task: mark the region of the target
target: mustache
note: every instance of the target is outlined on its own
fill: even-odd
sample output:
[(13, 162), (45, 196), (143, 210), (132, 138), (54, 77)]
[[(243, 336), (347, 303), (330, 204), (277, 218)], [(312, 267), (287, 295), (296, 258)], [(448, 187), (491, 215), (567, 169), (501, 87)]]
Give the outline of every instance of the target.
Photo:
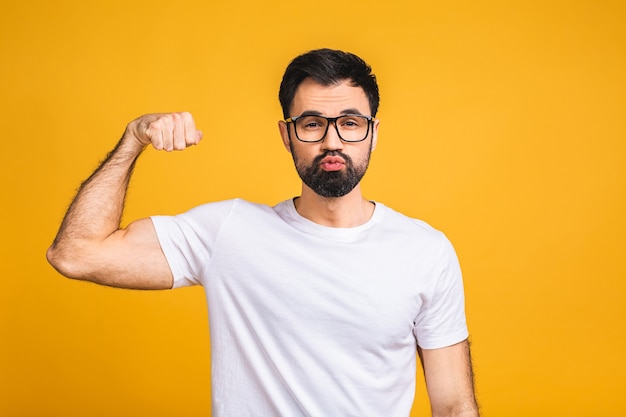
[(323, 159), (329, 156), (336, 156), (340, 157), (344, 159), (347, 165), (352, 163), (352, 159), (347, 155), (339, 151), (335, 150), (328, 150), (330, 151), (326, 151), (314, 158), (313, 163), (316, 166), (320, 164)]

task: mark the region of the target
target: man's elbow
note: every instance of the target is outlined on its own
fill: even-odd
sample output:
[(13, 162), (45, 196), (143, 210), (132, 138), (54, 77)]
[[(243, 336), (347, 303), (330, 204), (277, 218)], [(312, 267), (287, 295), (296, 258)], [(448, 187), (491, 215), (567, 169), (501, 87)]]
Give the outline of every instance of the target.
[(76, 251), (61, 247), (55, 242), (46, 250), (46, 258), (50, 265), (62, 275), (68, 278), (75, 279), (84, 279), (88, 275), (84, 267), (81, 263), (81, 257)]
[(447, 406), (447, 407), (432, 408), (432, 417), (479, 417), (479, 413), (478, 406), (475, 400), (466, 402)]

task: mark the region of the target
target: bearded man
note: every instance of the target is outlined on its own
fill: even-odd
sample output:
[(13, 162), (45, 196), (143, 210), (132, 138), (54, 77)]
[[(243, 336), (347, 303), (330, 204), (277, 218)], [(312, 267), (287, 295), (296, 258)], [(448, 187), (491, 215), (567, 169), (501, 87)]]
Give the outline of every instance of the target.
[(323, 48), (298, 56), (287, 67), (278, 93), (284, 117), (278, 124), (280, 135), (302, 181), (302, 194), (271, 207), (237, 199), (204, 204), (176, 216), (155, 216), (134, 221), (125, 228), (119, 227), (126, 191), (137, 157), (150, 145), (158, 150), (181, 150), (199, 143), (202, 137), (189, 113), (149, 114), (130, 122), (115, 149), (79, 190), (48, 253), (49, 262), (65, 276), (111, 286), (134, 289), (166, 289), (199, 284), (205, 289), (209, 312), (212, 368), (212, 415), (216, 417), (273, 416), (409, 416), (414, 399), (417, 358), (421, 359), (433, 416), (477, 416), (465, 313), (462, 277), (455, 252), (445, 236), (422, 221), (404, 216), (380, 202), (364, 198), (359, 187), (378, 137), (378, 85), (370, 67), (357, 55)]

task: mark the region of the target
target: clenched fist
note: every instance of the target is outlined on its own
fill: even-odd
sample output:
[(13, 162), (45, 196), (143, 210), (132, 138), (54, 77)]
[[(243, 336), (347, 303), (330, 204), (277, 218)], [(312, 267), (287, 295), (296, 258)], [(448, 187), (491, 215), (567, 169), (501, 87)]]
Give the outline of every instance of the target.
[(151, 144), (155, 149), (168, 151), (177, 150), (182, 150), (190, 146), (198, 144), (202, 137), (202, 132), (196, 129), (194, 120), (191, 114), (187, 112), (180, 112), (176, 113), (149, 114), (139, 117), (128, 124), (125, 134), (129, 140), (134, 139), (142, 148)]

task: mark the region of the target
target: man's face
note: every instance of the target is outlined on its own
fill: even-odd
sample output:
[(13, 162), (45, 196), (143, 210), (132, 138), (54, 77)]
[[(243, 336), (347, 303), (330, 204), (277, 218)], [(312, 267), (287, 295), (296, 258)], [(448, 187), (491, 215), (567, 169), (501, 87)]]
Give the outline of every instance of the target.
[[(375, 147), (379, 122), (375, 121), (369, 131), (368, 137), (363, 142), (346, 143), (339, 138), (334, 125), (330, 124), (326, 135), (322, 141), (313, 143), (305, 143), (298, 140), (295, 133), (293, 123), (280, 122), (279, 127), (285, 147), (291, 152), (298, 174), (306, 186), (322, 197), (340, 197), (349, 193), (357, 186), (367, 169), (371, 152)], [(299, 85), (289, 115), (293, 117), (307, 113), (330, 117), (335, 117), (347, 114), (371, 115), (369, 102), (362, 88), (352, 86), (348, 80), (332, 86), (323, 86), (308, 78)]]

